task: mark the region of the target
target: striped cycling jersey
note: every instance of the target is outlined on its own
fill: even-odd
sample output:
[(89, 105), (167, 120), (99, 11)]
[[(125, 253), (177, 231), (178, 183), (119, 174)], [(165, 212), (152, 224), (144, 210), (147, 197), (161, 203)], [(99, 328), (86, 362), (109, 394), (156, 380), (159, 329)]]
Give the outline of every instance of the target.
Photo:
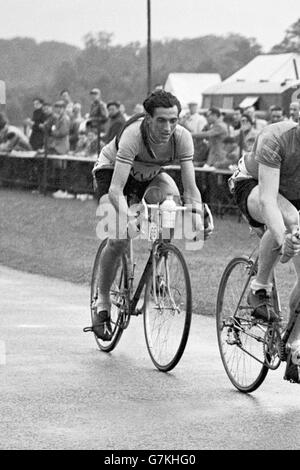
[(146, 181), (152, 179), (160, 172), (162, 167), (187, 161), (193, 159), (194, 150), (193, 141), (190, 132), (180, 125), (177, 125), (174, 132), (174, 138), (172, 138), (166, 143), (159, 144), (155, 143), (150, 140), (150, 146), (155, 158), (148, 153), (143, 141), (140, 129), (142, 118), (128, 126), (122, 133), (117, 151), (115, 138), (103, 148), (95, 165), (93, 171), (94, 172), (102, 168), (114, 168), (115, 160), (131, 166), (131, 175), (139, 181)]

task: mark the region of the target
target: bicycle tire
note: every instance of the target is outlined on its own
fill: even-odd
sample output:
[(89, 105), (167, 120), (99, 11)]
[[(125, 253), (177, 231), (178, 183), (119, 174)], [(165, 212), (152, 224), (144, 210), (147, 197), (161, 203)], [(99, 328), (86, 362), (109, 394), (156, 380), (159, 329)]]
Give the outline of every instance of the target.
[[(265, 333), (265, 327), (251, 320), (250, 308), (247, 303), (246, 296), (247, 290), (252, 276), (256, 273), (253, 268), (254, 262), (245, 256), (241, 256), (232, 259), (226, 267), (223, 273), (219, 286), (217, 298), (216, 315), (216, 320), (218, 343), (221, 358), (226, 372), (233, 385), (240, 391), (244, 393), (250, 393), (256, 390), (263, 382), (269, 370), (265, 363), (262, 339)], [(249, 314), (243, 314), (243, 312), (249, 309)], [(249, 354), (253, 354), (257, 359), (255, 359)]]
[[(112, 302), (111, 307), (111, 316), (113, 332), (111, 341), (103, 341), (94, 334), (96, 342), (100, 350), (107, 353), (112, 351), (117, 345), (123, 333), (122, 314), (120, 310), (116, 305), (117, 300), (112, 297), (119, 295), (121, 298), (128, 289), (128, 272), (126, 256), (123, 254), (120, 260), (120, 265), (118, 266), (111, 290), (111, 297)], [(92, 324), (93, 324), (94, 304), (97, 298), (97, 289), (99, 277), (100, 260), (102, 252), (107, 243), (108, 239), (104, 239), (101, 243), (96, 254), (92, 274), (90, 299)], [(129, 322), (129, 315), (127, 318), (127, 327)]]
[[(167, 244), (158, 249), (158, 258), (156, 262), (156, 271), (158, 274), (154, 282), (153, 275), (153, 270), (147, 281), (145, 291), (144, 316), (144, 332), (148, 351), (152, 361), (158, 370), (165, 372), (172, 370), (178, 363), (182, 356), (188, 339), (190, 329), (192, 314), (192, 293), (190, 277), (186, 262), (182, 254), (178, 248), (171, 244)], [(157, 294), (155, 299), (154, 292)]]

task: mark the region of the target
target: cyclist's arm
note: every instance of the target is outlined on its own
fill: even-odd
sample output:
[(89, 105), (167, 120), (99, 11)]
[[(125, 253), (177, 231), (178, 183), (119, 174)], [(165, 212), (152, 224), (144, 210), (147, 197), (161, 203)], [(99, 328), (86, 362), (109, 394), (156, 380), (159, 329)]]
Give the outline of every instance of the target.
[(201, 205), (202, 209), (202, 200), (200, 192), (196, 184), (195, 177), (195, 172), (193, 162), (192, 160), (188, 160), (184, 161), (181, 161), (181, 176), (184, 193), (183, 195), (185, 204), (192, 204)]
[(279, 184), (280, 174), (280, 168), (273, 168), (260, 163), (259, 164), (259, 197), (260, 209), (265, 223), (273, 235), (279, 247), (283, 244), (285, 233), (285, 225), (278, 203)]

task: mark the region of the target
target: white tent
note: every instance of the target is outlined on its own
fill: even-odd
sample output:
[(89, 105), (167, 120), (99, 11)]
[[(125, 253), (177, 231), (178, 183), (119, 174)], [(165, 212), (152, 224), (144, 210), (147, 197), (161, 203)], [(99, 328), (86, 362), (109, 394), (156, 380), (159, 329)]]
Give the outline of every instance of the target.
[(223, 83), (236, 82), (272, 82), (281, 83), (300, 79), (300, 54), (292, 53), (285, 53), (283, 54), (272, 54), (260, 55), (256, 57), (246, 65), (225, 80)]
[(213, 73), (170, 73), (166, 81), (164, 88), (166, 91), (170, 92), (176, 96), (179, 100), (183, 108), (187, 107), (188, 103), (193, 102), (197, 102), (201, 108), (202, 104), (202, 95), (203, 91), (209, 87), (217, 84), (221, 82), (221, 78), (219, 74)]
[(6, 102), (5, 86), (5, 82), (0, 80), (0, 105), (3, 104), (7, 103)]

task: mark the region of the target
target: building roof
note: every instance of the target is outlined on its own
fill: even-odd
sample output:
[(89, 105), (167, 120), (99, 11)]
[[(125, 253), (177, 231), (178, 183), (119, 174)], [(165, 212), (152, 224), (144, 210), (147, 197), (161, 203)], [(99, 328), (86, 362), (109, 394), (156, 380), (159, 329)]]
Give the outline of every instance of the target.
[(166, 81), (164, 89), (174, 94), (178, 98), (184, 108), (188, 103), (193, 102), (198, 103), (200, 107), (202, 103), (202, 92), (210, 86), (221, 83), (221, 78), (219, 74), (211, 73), (170, 73)]
[(205, 94), (279, 94), (294, 85), (299, 84), (300, 76), (300, 54), (290, 53), (284, 54), (271, 54), (259, 55), (238, 71), (218, 85), (209, 88), (205, 90)]
[[(296, 80), (300, 78), (300, 54), (290, 53), (286, 53), (284, 54), (270, 54), (260, 55), (256, 57), (246, 65), (225, 80), (224, 83), (240, 80), (258, 82), (262, 80), (276, 82), (282, 82), (286, 80)], [(294, 59), (295, 61), (298, 73), (298, 78), (295, 68)]]
[(288, 81), (283, 84), (279, 82), (255, 82), (251, 81), (224, 82), (218, 85), (216, 85), (205, 90), (204, 94), (215, 95), (240, 95), (249, 94), (247, 95), (256, 94), (280, 94), (291, 87), (294, 86), (300, 85), (300, 80), (294, 80), (292, 81)]
[(5, 86), (5, 82), (0, 80), (0, 104), (5, 104), (6, 102)]

